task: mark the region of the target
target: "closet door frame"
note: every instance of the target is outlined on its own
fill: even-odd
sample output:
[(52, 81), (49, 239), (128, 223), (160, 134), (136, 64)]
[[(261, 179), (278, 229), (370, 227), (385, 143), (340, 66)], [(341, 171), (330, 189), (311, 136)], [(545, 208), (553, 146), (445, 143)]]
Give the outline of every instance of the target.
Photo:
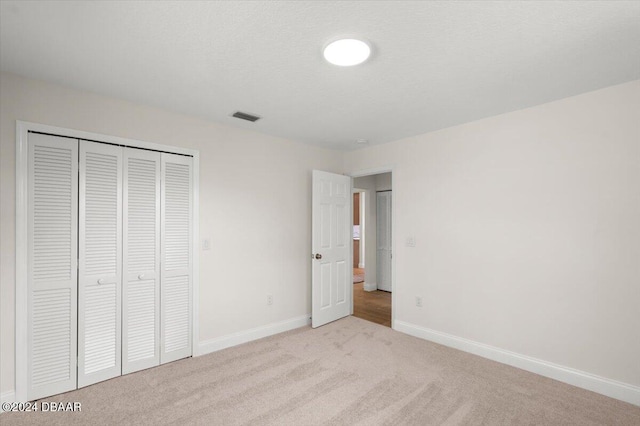
[(86, 140), (182, 155), (192, 156), (193, 185), (192, 190), (192, 276), (191, 309), (191, 356), (200, 356), (199, 343), (199, 236), (199, 151), (191, 149), (95, 133), (24, 121), (16, 120), (16, 227), (15, 246), (16, 260), (15, 303), (15, 402), (28, 402), (28, 312), (28, 231), (28, 197), (29, 193), (28, 135), (33, 132)]

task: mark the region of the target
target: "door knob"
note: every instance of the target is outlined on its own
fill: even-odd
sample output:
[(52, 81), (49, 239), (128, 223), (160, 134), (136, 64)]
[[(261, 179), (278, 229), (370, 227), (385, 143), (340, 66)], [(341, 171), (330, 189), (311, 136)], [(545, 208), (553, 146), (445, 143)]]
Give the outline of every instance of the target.
[(322, 259), (322, 255), (318, 253), (319, 254), (315, 254), (315, 259), (319, 260)]

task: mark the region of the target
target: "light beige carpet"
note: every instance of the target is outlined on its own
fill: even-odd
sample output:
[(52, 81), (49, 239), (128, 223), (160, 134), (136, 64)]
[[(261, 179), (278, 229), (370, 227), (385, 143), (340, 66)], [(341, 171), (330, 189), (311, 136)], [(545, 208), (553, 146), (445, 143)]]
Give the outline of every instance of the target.
[(250, 424), (291, 425), (372, 425), (376, 424), (403, 425), (640, 425), (640, 408), (527, 372), (406, 335), (354, 317), (349, 317), (314, 330), (306, 327), (197, 358), (187, 359), (122, 377), (47, 399), (60, 402), (82, 402), (81, 413), (5, 413), (0, 416), (1, 425), (44, 424), (52, 425), (95, 424), (127, 425), (131, 424), (222, 425)]

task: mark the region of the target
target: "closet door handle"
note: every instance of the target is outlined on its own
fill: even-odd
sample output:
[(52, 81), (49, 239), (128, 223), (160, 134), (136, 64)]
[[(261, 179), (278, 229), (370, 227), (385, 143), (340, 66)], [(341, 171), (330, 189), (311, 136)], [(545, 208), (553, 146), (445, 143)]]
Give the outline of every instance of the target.
[(145, 274), (139, 274), (138, 277), (139, 280), (143, 280), (145, 278)]
[(106, 281), (102, 278), (101, 278), (97, 280), (97, 284), (101, 285), (106, 283)]

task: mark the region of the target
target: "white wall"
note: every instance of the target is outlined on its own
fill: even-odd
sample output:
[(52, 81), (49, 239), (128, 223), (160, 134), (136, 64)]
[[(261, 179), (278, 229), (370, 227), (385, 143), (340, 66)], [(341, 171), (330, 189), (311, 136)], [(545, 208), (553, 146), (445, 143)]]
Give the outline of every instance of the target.
[[(0, 235), (0, 346), (0, 395), (14, 390), (15, 216), (15, 119), (200, 150), (200, 238), (211, 237), (212, 251), (200, 251), (200, 340), (203, 341), (306, 315), (310, 312), (310, 263), (308, 257), (311, 245), (311, 169), (341, 172), (342, 157), (339, 153), (148, 107), (2, 73), (0, 77)], [(274, 295), (274, 305), (266, 306), (267, 293)]]
[[(640, 385), (640, 174), (640, 80), (586, 94), (346, 154), (344, 170), (348, 173), (392, 165), (395, 212), (395, 319), (416, 330), (435, 331), (636, 386)], [(404, 242), (411, 235), (417, 240), (414, 248), (405, 247)], [(415, 307), (415, 296), (423, 296), (423, 308)]]

